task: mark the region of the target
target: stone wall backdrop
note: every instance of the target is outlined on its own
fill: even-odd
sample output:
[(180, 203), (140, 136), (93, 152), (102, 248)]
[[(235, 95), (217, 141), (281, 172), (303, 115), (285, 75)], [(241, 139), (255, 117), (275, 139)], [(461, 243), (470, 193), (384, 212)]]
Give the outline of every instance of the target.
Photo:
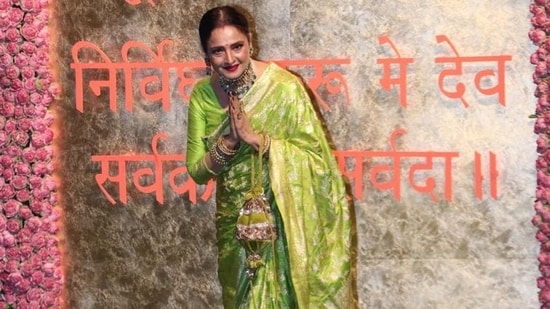
[[(357, 229), (357, 291), (359, 308), (536, 308), (538, 304), (536, 280), (538, 276), (536, 230), (531, 221), (534, 203), (536, 146), (532, 118), (536, 104), (529, 56), (535, 50), (529, 39), (530, 15), (527, 1), (451, 0), (404, 1), (337, 0), (234, 1), (255, 17), (256, 50), (260, 59), (279, 61), (304, 77), (319, 98), (318, 105), (333, 141), (347, 173), (354, 198)], [(57, 173), (60, 179), (66, 238), (67, 302), (69, 308), (221, 308), (220, 289), (216, 275), (213, 186), (195, 186), (184, 173), (188, 95), (193, 83), (204, 74), (196, 28), (201, 15), (213, 6), (231, 3), (224, 1), (126, 0), (103, 0), (89, 1), (55, 0), (52, 7), (54, 63), (62, 91), (57, 106)], [(101, 159), (111, 160), (107, 174), (103, 174)], [(399, 170), (398, 182), (390, 182), (395, 175), (389, 165)], [(496, 74), (480, 76), (489, 69)]]

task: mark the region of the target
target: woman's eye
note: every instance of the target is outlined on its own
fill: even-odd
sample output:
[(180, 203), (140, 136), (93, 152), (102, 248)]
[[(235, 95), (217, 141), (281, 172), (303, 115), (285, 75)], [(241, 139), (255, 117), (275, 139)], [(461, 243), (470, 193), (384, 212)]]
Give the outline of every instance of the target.
[(238, 44), (234, 46), (233, 49), (238, 51), (239, 50), (243, 47), (243, 44)]

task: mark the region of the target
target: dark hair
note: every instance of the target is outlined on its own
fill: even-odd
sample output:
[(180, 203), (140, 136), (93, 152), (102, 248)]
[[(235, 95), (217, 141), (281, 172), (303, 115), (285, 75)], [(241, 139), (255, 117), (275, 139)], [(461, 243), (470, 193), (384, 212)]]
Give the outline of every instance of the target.
[(199, 24), (199, 31), (200, 41), (202, 48), (205, 53), (207, 52), (207, 43), (214, 29), (225, 26), (233, 26), (246, 35), (250, 33), (248, 20), (247, 20), (246, 16), (234, 7), (230, 6), (221, 6), (208, 10), (202, 17)]

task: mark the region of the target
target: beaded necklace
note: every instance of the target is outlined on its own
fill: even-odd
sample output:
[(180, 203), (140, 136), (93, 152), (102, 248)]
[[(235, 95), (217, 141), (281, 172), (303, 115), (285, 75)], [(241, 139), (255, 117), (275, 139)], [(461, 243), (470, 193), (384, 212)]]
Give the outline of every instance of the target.
[(238, 78), (234, 79), (228, 79), (221, 75), (218, 76), (219, 84), (226, 94), (235, 96), (240, 99), (245, 95), (255, 82), (256, 76), (253, 70), (250, 61), (248, 65)]

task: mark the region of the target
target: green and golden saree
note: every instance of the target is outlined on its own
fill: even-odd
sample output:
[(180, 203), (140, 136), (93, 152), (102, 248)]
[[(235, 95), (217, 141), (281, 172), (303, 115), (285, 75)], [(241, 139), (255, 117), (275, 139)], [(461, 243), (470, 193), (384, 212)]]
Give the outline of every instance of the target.
[(208, 77), (198, 82), (193, 90), (190, 102), (187, 153), (187, 164), (189, 173), (197, 183), (204, 183), (213, 177), (217, 177), (216, 198), (216, 220), (219, 255), (218, 272), (223, 294), (224, 308), (352, 308), (351, 281), (351, 226), (350, 211), (343, 180), (322, 127), (305, 89), (298, 78), (274, 64), (270, 64), (241, 101), (249, 118), (253, 131), (271, 136), (271, 145), (267, 156), (263, 158), (263, 169), (261, 176), (264, 191), (273, 212), (278, 236), (274, 242), (265, 246), (261, 253), (265, 265), (259, 267), (253, 276), (247, 276), (247, 253), (235, 234), (236, 224), (245, 194), (251, 187), (252, 159), (258, 157), (256, 151), (247, 145), (242, 145), (236, 155), (218, 175), (214, 175), (205, 167), (204, 156), (220, 135), (229, 133), (229, 123), (227, 115), (219, 105)]

